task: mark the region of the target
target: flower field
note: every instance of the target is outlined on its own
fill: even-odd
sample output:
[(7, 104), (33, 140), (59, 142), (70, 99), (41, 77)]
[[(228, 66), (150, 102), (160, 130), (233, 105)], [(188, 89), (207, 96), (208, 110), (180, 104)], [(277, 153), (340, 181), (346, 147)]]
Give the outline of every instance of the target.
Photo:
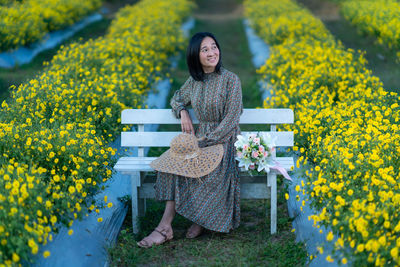
[[(115, 151), (107, 145), (111, 141), (121, 132), (120, 113), (123, 108), (141, 108), (155, 82), (168, 76), (169, 63), (168, 58), (183, 49), (185, 39), (180, 29), (181, 24), (191, 11), (193, 4), (185, 0), (144, 0), (135, 5), (123, 8), (118, 14), (106, 36), (80, 44), (72, 44), (61, 49), (40, 75), (13, 90), (11, 100), (1, 103), (0, 116), (0, 177), (0, 265), (29, 262), (32, 254), (38, 254), (39, 244), (46, 244), (61, 225), (71, 226), (74, 220), (84, 217), (88, 212), (99, 212), (100, 208), (113, 205), (106, 200), (95, 204), (91, 196), (103, 189), (102, 183), (111, 177)], [(50, 256), (47, 250), (42, 256)]]
[(353, 0), (351, 1), (340, 1), (341, 12), (346, 20), (347, 20), (356, 27), (363, 34), (371, 35), (377, 37), (377, 42), (397, 51), (398, 59), (400, 59), (400, 3), (395, 0), (384, 0), (374, 1), (370, 0), (364, 1)]
[(4, 51), (34, 42), (42, 38), (46, 33), (63, 28), (72, 24), (94, 11), (100, 8), (102, 0), (88, 0), (84, 1), (76, 0), (32, 0), (16, 1), (0, 0), (0, 51)]
[(334, 252), (325, 259), (332, 262), (334, 257), (343, 264), (349, 263), (354, 266), (400, 266), (399, 250), (400, 246), (400, 184), (399, 180), (400, 158), (399, 95), (385, 91), (379, 79), (364, 67), (366, 62), (362, 54), (343, 47), (309, 11), (300, 7), (294, 1), (245, 0), (245, 13), (258, 35), (271, 45), (271, 56), (258, 71), (273, 87), (273, 96), (265, 100), (264, 108), (283, 107), (293, 109), (295, 114), (294, 132), (296, 144), (301, 153), (298, 164), (303, 163), (310, 168), (304, 175), (308, 178), (296, 190), (301, 194), (307, 194), (311, 205), (318, 212), (309, 218), (313, 220), (316, 227), (328, 226), (333, 230), (326, 235), (327, 241), (334, 242)]

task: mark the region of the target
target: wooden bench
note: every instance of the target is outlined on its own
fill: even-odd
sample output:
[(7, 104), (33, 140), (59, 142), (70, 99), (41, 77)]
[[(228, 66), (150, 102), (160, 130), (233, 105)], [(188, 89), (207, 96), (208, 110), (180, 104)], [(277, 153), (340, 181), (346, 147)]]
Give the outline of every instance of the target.
[[(138, 234), (137, 216), (144, 214), (146, 207), (146, 199), (150, 198), (154, 198), (154, 180), (146, 181), (144, 173), (154, 170), (149, 166), (155, 157), (145, 157), (144, 147), (169, 147), (171, 139), (181, 132), (146, 132), (144, 125), (151, 124), (180, 124), (180, 120), (175, 118), (170, 109), (128, 109), (122, 111), (121, 120), (121, 124), (133, 124), (137, 125), (138, 132), (121, 132), (121, 147), (138, 147), (138, 157), (121, 157), (113, 168), (123, 174), (130, 175), (131, 179), (132, 195), (132, 214), (133, 232)], [(293, 111), (289, 109), (244, 109), (243, 113), (240, 119), (240, 125), (249, 124), (266, 125), (270, 125), (270, 134), (276, 137), (276, 147), (292, 147), (294, 142), (293, 137), (293, 132), (288, 132), (276, 131), (276, 125), (281, 124), (292, 124), (294, 120)], [(267, 176), (241, 176), (241, 199), (271, 199), (271, 234), (276, 233), (277, 215), (277, 198), (276, 171), (271, 171)], [(293, 157), (278, 157), (274, 154), (278, 163), (288, 171), (294, 166)], [(195, 117), (193, 110), (189, 110), (193, 123), (198, 125), (198, 121)], [(255, 128), (253, 132), (258, 132)], [(248, 132), (242, 132), (243, 135)]]

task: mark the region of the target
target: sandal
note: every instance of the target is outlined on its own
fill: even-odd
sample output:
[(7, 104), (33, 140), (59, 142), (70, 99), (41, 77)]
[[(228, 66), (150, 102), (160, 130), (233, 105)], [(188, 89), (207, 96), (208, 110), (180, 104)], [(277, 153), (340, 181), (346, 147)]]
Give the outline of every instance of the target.
[[(203, 227), (194, 223), (195, 224), (192, 224), (189, 228), (186, 233), (186, 238), (193, 239), (199, 236), (203, 233), (204, 229)], [(194, 226), (195, 227), (197, 226), (201, 227), (199, 228), (201, 229), (195, 232), (193, 230)]]
[[(144, 248), (150, 248), (155, 245), (160, 245), (164, 243), (173, 239), (173, 235), (169, 236), (168, 237), (165, 230), (161, 230), (155, 229), (154, 230), (151, 234), (140, 241), (138, 242), (137, 243), (138, 246)], [(163, 238), (164, 239), (158, 242), (154, 242), (150, 243), (145, 239), (148, 238), (153, 232), (156, 232), (160, 234)]]

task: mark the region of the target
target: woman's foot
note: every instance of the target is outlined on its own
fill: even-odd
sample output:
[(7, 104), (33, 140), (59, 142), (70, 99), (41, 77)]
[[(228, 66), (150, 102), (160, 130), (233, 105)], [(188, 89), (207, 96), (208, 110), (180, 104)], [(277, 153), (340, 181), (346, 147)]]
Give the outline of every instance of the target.
[(172, 227), (163, 227), (158, 226), (152, 233), (138, 242), (137, 243), (138, 246), (144, 248), (151, 248), (151, 247), (156, 245), (160, 245), (172, 239), (173, 239), (173, 234)]
[(187, 231), (186, 236), (186, 237), (192, 239), (197, 237), (202, 234), (202, 233), (204, 229), (203, 227), (195, 223), (194, 224), (193, 223)]

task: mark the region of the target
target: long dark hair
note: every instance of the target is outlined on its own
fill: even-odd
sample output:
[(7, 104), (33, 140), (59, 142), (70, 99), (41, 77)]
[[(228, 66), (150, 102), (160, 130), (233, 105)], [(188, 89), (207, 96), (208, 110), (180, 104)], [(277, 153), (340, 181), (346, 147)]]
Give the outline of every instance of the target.
[(200, 52), (200, 48), (202, 40), (206, 37), (212, 38), (215, 42), (215, 43), (219, 50), (219, 60), (215, 68), (215, 72), (220, 74), (220, 69), (222, 65), (221, 50), (218, 42), (213, 34), (208, 32), (198, 32), (191, 37), (186, 53), (186, 59), (188, 68), (190, 73), (194, 80), (199, 81), (203, 81), (205, 76), (200, 60), (199, 56)]

